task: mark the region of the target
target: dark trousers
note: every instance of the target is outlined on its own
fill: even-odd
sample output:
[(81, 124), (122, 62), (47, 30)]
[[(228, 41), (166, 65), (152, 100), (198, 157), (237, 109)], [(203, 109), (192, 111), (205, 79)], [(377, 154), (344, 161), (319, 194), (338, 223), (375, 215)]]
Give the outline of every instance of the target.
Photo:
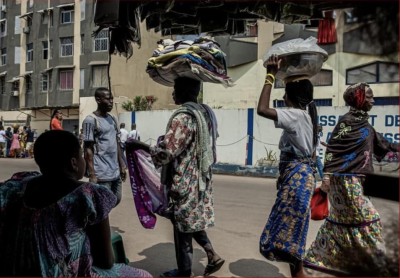
[(193, 251), (192, 238), (194, 238), (197, 243), (207, 252), (207, 249), (212, 248), (211, 243), (205, 231), (200, 231), (192, 233), (186, 233), (180, 232), (174, 224), (174, 238), (176, 257), (179, 273), (180, 271), (180, 276), (189, 277), (191, 274)]

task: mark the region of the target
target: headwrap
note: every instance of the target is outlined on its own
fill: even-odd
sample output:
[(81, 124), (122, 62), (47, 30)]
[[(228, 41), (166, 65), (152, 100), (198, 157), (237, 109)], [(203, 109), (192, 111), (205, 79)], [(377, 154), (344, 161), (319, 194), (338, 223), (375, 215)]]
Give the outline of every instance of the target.
[(366, 89), (370, 86), (366, 83), (358, 83), (348, 87), (345, 91), (343, 97), (345, 101), (348, 105), (357, 109), (361, 109), (363, 107), (365, 100), (365, 93)]

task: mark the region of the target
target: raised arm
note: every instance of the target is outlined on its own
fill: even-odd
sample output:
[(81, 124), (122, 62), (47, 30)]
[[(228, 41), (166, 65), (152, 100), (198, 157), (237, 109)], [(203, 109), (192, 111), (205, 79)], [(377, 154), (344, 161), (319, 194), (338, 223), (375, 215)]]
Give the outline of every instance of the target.
[(267, 73), (264, 85), (262, 89), (257, 108), (257, 114), (260, 116), (276, 121), (277, 119), (277, 114), (275, 109), (270, 107), (270, 97), (273, 84), (275, 80), (275, 76), (278, 70), (281, 61), (276, 55), (272, 55), (267, 61)]

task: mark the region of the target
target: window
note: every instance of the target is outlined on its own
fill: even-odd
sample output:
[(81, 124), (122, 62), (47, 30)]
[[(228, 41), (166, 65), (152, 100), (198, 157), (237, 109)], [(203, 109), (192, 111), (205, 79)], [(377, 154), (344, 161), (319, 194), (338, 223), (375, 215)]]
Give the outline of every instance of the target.
[(108, 70), (107, 66), (93, 66), (92, 69), (92, 86), (93, 88), (102, 87), (108, 87)]
[(375, 107), (377, 105), (381, 106), (384, 105), (399, 105), (400, 100), (399, 97), (374, 97), (374, 102)]
[(42, 24), (50, 24), (48, 25), (52, 26), (52, 15), (51, 17), (52, 13), (51, 10), (44, 10), (41, 14), (41, 20)]
[(51, 72), (46, 72), (41, 75), (41, 91), (43, 92), (47, 92), (49, 90), (50, 84)]
[(1, 76), (0, 79), (0, 94), (6, 94), (6, 90), (5, 92), (6, 87), (6, 83), (5, 76)]
[(314, 102), (316, 106), (332, 106), (332, 99), (314, 99)]
[(6, 65), (7, 61), (7, 50), (6, 48), (2, 48), (1, 51), (1, 65)]
[(6, 19), (2, 19), (1, 21), (0, 19), (0, 37), (3, 37), (7, 35), (7, 21)]
[(73, 90), (73, 70), (61, 70), (59, 73), (59, 86), (60, 90)]
[(104, 51), (108, 51), (108, 39), (109, 41), (108, 34), (108, 30), (103, 30), (99, 32), (94, 39), (94, 51), (97, 52)]
[(19, 81), (14, 81), (12, 84), (12, 91), (19, 91)]
[(15, 16), (14, 25), (15, 23), (14, 28), (14, 33), (16, 34), (20, 34), (21, 32), (21, 18), (19, 16)]
[(53, 57), (53, 41), (51, 40), (49, 40), (49, 59), (52, 59)]
[(61, 24), (66, 24), (73, 23), (74, 11), (73, 7), (64, 7), (66, 8), (62, 8), (60, 16), (61, 20)]
[[(322, 69), (320, 72), (310, 78), (310, 80), (314, 87), (315, 86), (332, 86), (333, 76), (333, 74), (331, 70), (326, 70)], [(275, 87), (276, 88), (285, 88), (285, 84), (284, 84), (283, 80), (277, 79), (276, 78)]]
[(85, 85), (84, 87), (85, 82), (84, 78), (85, 74), (84, 75), (85, 71), (84, 69), (80, 69), (80, 88), (81, 90), (85, 89)]
[[(332, 106), (332, 99), (314, 99), (316, 106)], [(276, 99), (273, 102), (273, 106), (274, 108), (278, 108), (285, 107), (286, 106), (284, 100), (280, 100)]]
[(26, 52), (26, 56), (27, 62), (32, 62), (33, 60), (33, 43), (28, 43), (30, 44), (27, 44)]
[(81, 16), (81, 21), (85, 19), (85, 10), (86, 0), (80, 0), (80, 4)]
[(378, 61), (373, 63), (363, 65), (346, 70), (346, 84), (348, 85), (355, 84), (360, 82), (375, 83), (386, 83), (399, 82), (399, 63), (383, 62)]
[(73, 54), (73, 37), (66, 37), (64, 38), (60, 38), (60, 55), (61, 57), (65, 57), (72, 56)]
[(48, 24), (51, 28), (53, 25), (53, 10), (51, 9), (46, 9), (48, 10), (44, 10), (44, 12), (42, 14), (42, 24)]
[(284, 100), (280, 100), (276, 99), (273, 101), (273, 107), (276, 108), (285, 107), (285, 103)]
[(47, 60), (49, 58), (49, 54), (48, 41), (42, 41), (43, 53), (43, 59)]
[(25, 77), (26, 93), (27, 94), (33, 93), (32, 92), (32, 80), (31, 75), (26, 75)]

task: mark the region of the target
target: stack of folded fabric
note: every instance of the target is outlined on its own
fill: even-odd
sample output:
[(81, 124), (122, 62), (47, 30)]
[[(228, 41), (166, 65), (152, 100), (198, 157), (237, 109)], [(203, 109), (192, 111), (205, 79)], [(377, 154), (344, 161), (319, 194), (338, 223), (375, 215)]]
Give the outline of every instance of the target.
[(158, 42), (158, 48), (153, 52), (153, 56), (149, 59), (146, 71), (153, 80), (163, 85), (173, 87), (175, 79), (179, 77), (187, 77), (206, 82), (219, 83), (227, 87), (234, 86), (233, 82), (227, 74), (225, 59), (225, 55), (216, 42), (210, 39), (204, 38), (199, 38), (194, 41), (184, 40), (173, 41), (169, 39), (162, 40)]

